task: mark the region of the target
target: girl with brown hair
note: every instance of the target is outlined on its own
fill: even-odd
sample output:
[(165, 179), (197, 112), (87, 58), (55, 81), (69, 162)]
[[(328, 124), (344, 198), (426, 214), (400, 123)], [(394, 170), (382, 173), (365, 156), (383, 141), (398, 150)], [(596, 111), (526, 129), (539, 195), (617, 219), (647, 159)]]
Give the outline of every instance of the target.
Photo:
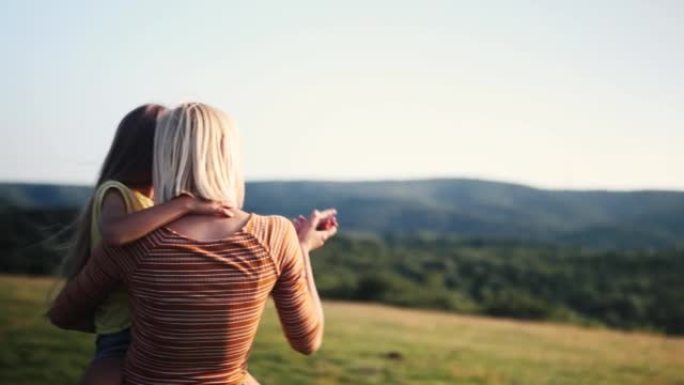
[[(194, 199), (186, 194), (154, 207), (152, 197), (152, 166), (157, 116), (166, 109), (159, 105), (149, 104), (138, 107), (127, 114), (120, 123), (99, 175), (94, 193), (83, 209), (76, 223), (76, 231), (68, 253), (61, 267), (61, 273), (70, 281), (78, 274), (86, 263), (94, 247), (101, 242), (107, 245), (118, 246), (134, 241), (162, 226), (188, 213), (203, 214), (214, 214), (229, 217), (234, 215), (224, 203)], [(118, 287), (98, 306), (94, 315), (94, 330), (97, 334), (95, 356), (81, 381), (85, 384), (120, 384), (122, 363), (130, 341), (130, 321), (128, 300), (124, 287)]]

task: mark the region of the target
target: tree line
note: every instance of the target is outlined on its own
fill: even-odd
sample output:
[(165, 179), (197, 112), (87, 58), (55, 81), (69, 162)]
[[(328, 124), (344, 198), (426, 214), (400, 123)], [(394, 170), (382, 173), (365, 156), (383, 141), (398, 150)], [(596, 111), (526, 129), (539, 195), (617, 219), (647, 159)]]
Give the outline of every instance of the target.
[[(514, 318), (568, 322), (592, 325), (603, 325), (625, 329), (648, 329), (673, 334), (684, 335), (684, 249), (604, 251), (591, 251), (578, 247), (516, 241), (465, 238), (443, 235), (420, 235), (350, 236), (341, 234), (311, 256), (321, 294), (324, 298), (376, 302), (394, 305)], [(0, 272), (40, 275), (54, 274), (64, 252), (69, 233), (68, 227), (77, 213), (72, 209), (54, 210), (36, 209), (30, 210), (5, 208), (0, 211)]]

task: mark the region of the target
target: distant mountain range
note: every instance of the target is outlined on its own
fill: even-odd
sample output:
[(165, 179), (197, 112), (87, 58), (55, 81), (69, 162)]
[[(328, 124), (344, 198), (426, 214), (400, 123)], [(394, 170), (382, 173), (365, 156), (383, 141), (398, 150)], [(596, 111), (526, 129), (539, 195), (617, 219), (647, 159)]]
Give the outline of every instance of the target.
[[(429, 180), (362, 182), (318, 182), (302, 181), (280, 182), (254, 182), (247, 185), (246, 210), (261, 213), (276, 213), (291, 217), (300, 214), (306, 214), (313, 208), (336, 207), (339, 212), (339, 219), (343, 229), (354, 232), (380, 234), (451, 234), (459, 236), (492, 239), (509, 239), (580, 245), (590, 247), (614, 249), (639, 248), (660, 248), (684, 245), (684, 192), (668, 191), (584, 191), (544, 190), (516, 184), (470, 179), (437, 179)], [(40, 209), (78, 207), (88, 198), (92, 188), (82, 186), (0, 183), (0, 209)]]

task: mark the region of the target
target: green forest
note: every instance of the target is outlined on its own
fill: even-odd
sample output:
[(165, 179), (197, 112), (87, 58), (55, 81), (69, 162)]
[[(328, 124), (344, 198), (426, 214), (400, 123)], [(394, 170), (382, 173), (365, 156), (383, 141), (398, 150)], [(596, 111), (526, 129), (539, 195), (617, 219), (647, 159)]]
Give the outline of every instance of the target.
[(388, 237), (384, 239), (364, 240), (341, 237), (319, 252), (314, 259), (319, 286), (325, 297), (379, 302), (402, 306), (432, 308), (505, 317), (597, 324), (626, 329), (652, 329), (674, 334), (684, 334), (684, 250), (604, 252), (589, 252), (574, 248), (512, 242), (497, 242), (478, 240), (459, 240), (446, 237), (428, 238)]
[[(598, 250), (540, 242), (495, 240), (444, 235), (356, 235), (342, 233), (312, 256), (319, 289), (324, 298), (375, 302), (407, 307), (437, 309), (461, 313), (484, 314), (492, 316), (565, 322), (630, 329), (642, 329), (682, 335), (684, 331), (684, 248), (625, 250)], [(68, 238), (67, 226), (77, 213), (74, 209), (4, 209), (0, 218), (1, 272), (17, 274), (46, 275), (55, 273)]]

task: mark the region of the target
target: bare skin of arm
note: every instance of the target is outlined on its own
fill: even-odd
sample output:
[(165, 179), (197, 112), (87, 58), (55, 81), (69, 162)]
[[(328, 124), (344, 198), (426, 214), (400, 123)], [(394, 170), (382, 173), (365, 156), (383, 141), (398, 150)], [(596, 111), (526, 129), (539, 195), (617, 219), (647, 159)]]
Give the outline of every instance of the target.
[(119, 246), (141, 238), (160, 227), (172, 222), (181, 217), (188, 214), (214, 215), (228, 217), (232, 217), (233, 213), (228, 205), (222, 202), (206, 201), (184, 195), (167, 202), (139, 211), (127, 213), (125, 203), (119, 192), (112, 190), (105, 195), (102, 206), (102, 211), (99, 225), (103, 243), (112, 246)]

